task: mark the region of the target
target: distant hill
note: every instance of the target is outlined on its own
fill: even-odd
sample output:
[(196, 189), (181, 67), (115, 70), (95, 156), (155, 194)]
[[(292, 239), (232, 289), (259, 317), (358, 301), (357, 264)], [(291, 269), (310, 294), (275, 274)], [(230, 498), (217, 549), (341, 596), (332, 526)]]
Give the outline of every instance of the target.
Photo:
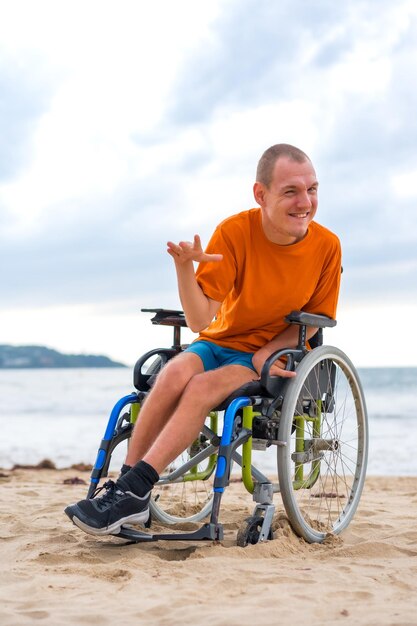
[(105, 356), (99, 355), (82, 355), (63, 354), (55, 350), (42, 346), (22, 346), (0, 345), (0, 369), (47, 368), (84, 368), (93, 367), (97, 368), (112, 367), (125, 367), (124, 364), (116, 362)]

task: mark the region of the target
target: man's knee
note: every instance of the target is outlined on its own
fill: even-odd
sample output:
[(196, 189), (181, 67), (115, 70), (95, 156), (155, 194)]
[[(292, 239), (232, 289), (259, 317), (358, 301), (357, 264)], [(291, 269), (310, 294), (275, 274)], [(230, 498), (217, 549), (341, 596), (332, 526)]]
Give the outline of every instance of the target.
[(202, 362), (197, 355), (189, 353), (186, 354), (182, 353), (170, 360), (164, 367), (158, 375), (157, 380), (158, 386), (163, 386), (168, 392), (177, 393), (181, 393), (185, 388), (193, 377), (200, 374), (203, 370)]
[(196, 402), (203, 405), (207, 404), (211, 409), (211, 398), (216, 396), (218, 392), (217, 389), (213, 388), (213, 377), (209, 375), (209, 372), (203, 372), (195, 375), (190, 379), (186, 387), (187, 396), (194, 398)]

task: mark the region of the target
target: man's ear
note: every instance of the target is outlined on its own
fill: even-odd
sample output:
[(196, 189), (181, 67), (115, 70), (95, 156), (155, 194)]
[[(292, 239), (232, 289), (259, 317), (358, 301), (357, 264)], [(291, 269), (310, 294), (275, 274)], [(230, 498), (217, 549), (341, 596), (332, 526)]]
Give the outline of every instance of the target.
[(254, 197), (256, 201), (261, 207), (264, 205), (265, 201), (265, 191), (266, 191), (265, 187), (262, 183), (258, 182), (255, 182), (253, 187), (253, 191)]

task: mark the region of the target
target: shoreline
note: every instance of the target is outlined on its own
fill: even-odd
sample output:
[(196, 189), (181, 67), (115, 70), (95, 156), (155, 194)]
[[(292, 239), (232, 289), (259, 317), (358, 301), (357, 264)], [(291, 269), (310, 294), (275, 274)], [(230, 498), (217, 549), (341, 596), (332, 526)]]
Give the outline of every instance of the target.
[[(43, 470), (60, 472), (71, 471), (87, 472), (88, 474), (93, 468), (93, 464), (90, 463), (80, 462), (73, 463), (62, 467), (56, 465), (54, 461), (50, 460), (48, 457), (35, 464), (24, 464), (18, 463), (14, 464), (10, 467), (5, 467), (0, 464), (0, 479), (3, 472), (14, 472), (18, 470), (33, 470), (37, 471)], [(393, 474), (368, 473), (366, 480), (375, 479), (411, 479), (415, 479), (417, 484), (417, 473), (391, 473)], [(241, 473), (240, 471), (235, 474), (232, 474), (231, 482), (241, 482)]]
[[(0, 621), (3, 626), (23, 626), (35, 620), (55, 626), (98, 622), (102, 624), (203, 625), (237, 625), (250, 619), (266, 625), (293, 624), (308, 620), (310, 624), (413, 625), (417, 618), (417, 496), (416, 477), (368, 477), (359, 509), (349, 527), (341, 536), (331, 537), (322, 544), (308, 544), (296, 536), (286, 523), (277, 528), (272, 541), (243, 548), (236, 547), (236, 530), (253, 508), (253, 503), (239, 481), (230, 483), (220, 519), (226, 529), (223, 542), (166, 542), (125, 545), (125, 541), (112, 537), (97, 538), (87, 535), (72, 525), (63, 512), (65, 506), (85, 496), (90, 472), (74, 469), (18, 469), (1, 471), (0, 505), (1, 509)], [(277, 498), (277, 511), (283, 508)]]

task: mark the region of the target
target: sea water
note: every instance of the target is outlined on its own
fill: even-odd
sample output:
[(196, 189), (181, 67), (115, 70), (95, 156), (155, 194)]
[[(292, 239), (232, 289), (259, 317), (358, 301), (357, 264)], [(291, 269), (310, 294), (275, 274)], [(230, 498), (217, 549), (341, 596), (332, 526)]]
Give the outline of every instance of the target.
[[(128, 368), (85, 369), (0, 370), (0, 467), (9, 468), (16, 464), (36, 464), (47, 457), (58, 467), (67, 467), (76, 463), (93, 463), (112, 407), (119, 398), (132, 392), (132, 370)], [(417, 475), (417, 368), (365, 368), (359, 370), (367, 402), (370, 430), (370, 440), (368, 474), (377, 475)], [(256, 462), (262, 470), (269, 473), (276, 471), (276, 466), (270, 455), (257, 454)]]

